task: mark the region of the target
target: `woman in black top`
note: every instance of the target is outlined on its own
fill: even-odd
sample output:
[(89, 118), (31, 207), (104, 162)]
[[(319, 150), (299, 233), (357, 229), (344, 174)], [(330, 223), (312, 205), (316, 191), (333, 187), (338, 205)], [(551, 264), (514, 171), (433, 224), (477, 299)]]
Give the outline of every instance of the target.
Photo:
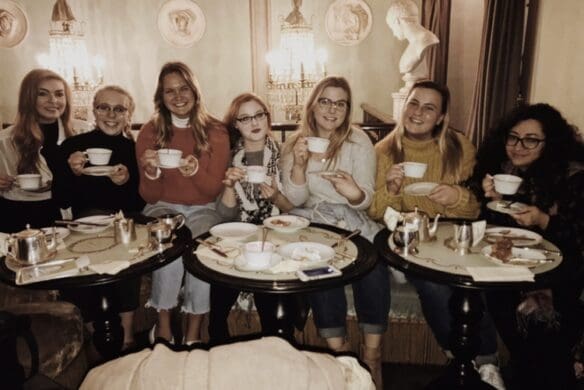
[[(77, 218), (85, 215), (106, 214), (122, 211), (127, 214), (141, 212), (145, 203), (140, 196), (138, 190), (139, 182), (134, 142), (130, 133), (130, 121), (134, 108), (134, 101), (127, 91), (117, 86), (106, 86), (96, 92), (93, 104), (96, 121), (96, 129), (88, 133), (75, 136), (65, 141), (62, 146), (61, 157), (68, 168), (56, 174), (54, 187), (55, 197), (62, 209), (72, 208), (73, 217)], [(134, 343), (133, 330), (133, 311), (137, 308), (139, 301), (140, 277), (109, 285), (108, 292), (115, 310), (119, 312), (124, 330), (124, 348), (128, 348)], [(90, 321), (96, 317), (95, 309), (100, 307), (97, 296), (91, 287), (62, 291), (62, 296), (80, 307), (85, 320)], [(83, 152), (88, 148), (104, 148), (113, 151), (109, 162), (112, 172), (106, 176), (90, 176), (84, 169), (87, 165), (87, 158)]]
[[(483, 214), (489, 223), (533, 230), (558, 246), (562, 251), (568, 272), (562, 281), (546, 290), (530, 291), (505, 291), (487, 294), (488, 306), (501, 337), (510, 351), (514, 370), (513, 378), (520, 388), (571, 388), (574, 380), (569, 355), (580, 327), (578, 299), (583, 281), (581, 271), (583, 263), (584, 237), (584, 145), (575, 127), (570, 125), (554, 107), (541, 103), (517, 108), (509, 114), (484, 142), (477, 155), (477, 162), (471, 184), (478, 197), (482, 200)], [(520, 211), (510, 214), (499, 213), (486, 207), (490, 201), (503, 199), (495, 190), (492, 176), (499, 173), (512, 174), (524, 178), (517, 193), (504, 199), (526, 204)]]

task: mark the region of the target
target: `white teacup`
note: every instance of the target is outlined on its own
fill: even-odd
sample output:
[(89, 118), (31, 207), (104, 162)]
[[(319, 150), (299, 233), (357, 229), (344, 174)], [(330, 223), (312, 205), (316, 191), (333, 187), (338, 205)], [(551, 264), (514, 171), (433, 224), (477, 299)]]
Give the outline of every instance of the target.
[(41, 174), (21, 174), (16, 176), (16, 179), (20, 188), (24, 190), (35, 190), (41, 188)]
[(111, 149), (99, 148), (89, 148), (85, 150), (85, 154), (88, 158), (90, 163), (93, 165), (103, 166), (108, 164), (112, 153)]
[(424, 175), (427, 168), (427, 164), (423, 163), (413, 162), (404, 162), (403, 165), (404, 173), (406, 177), (417, 178), (422, 178)]
[(307, 137), (307, 143), (308, 149), (310, 152), (317, 153), (325, 153), (327, 150), (330, 142), (328, 139), (319, 137)]
[(267, 172), (267, 168), (263, 166), (247, 166), (246, 168), (247, 180), (249, 183), (264, 183), (266, 179)]
[(499, 194), (508, 195), (512, 195), (516, 193), (523, 179), (517, 176), (506, 174), (498, 174), (493, 177), (495, 189)]
[(247, 263), (248, 267), (257, 269), (268, 268), (274, 251), (275, 245), (269, 242), (264, 242), (262, 251), (262, 241), (254, 241), (245, 244), (243, 248), (243, 255)]
[(161, 149), (157, 151), (160, 165), (164, 167), (175, 168), (179, 167), (182, 156), (182, 151), (175, 149)]

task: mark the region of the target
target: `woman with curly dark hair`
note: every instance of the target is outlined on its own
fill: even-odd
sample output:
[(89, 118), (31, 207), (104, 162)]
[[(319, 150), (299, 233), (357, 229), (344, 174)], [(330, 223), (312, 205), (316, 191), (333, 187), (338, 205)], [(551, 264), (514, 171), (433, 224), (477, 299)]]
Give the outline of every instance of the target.
[[(546, 103), (518, 107), (506, 116), (487, 138), (479, 151), (471, 185), (478, 198), (482, 200), (483, 214), (489, 222), (497, 225), (526, 228), (538, 233), (561, 248), (568, 271), (560, 283), (545, 290), (493, 292), (487, 295), (488, 306), (502, 339), (510, 351), (514, 371), (513, 380), (517, 382), (518, 388), (571, 388), (574, 379), (569, 358), (570, 347), (574, 344), (578, 329), (578, 300), (583, 279), (581, 273), (584, 245), (584, 169), (584, 145), (576, 128), (568, 123), (558, 110)], [(505, 200), (517, 202), (518, 208), (512, 214), (500, 213), (494, 201), (502, 200), (502, 195), (496, 192), (492, 176), (499, 173), (513, 174), (523, 179), (518, 192)]]

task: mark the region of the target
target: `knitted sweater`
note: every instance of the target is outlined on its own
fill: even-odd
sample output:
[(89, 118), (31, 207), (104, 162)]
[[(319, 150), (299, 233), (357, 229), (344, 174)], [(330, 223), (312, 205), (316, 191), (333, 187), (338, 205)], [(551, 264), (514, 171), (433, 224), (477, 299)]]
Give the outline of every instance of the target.
[(306, 171), (306, 183), (302, 185), (296, 185), (291, 180), (291, 174), (293, 163), (293, 153), (289, 152), (281, 157), (284, 193), (295, 206), (310, 207), (322, 202), (334, 204), (344, 204), (358, 210), (366, 210), (371, 202), (374, 186), (375, 159), (373, 146), (369, 138), (362, 130), (352, 129), (349, 139), (343, 143), (336, 164), (328, 169), (333, 170), (342, 170), (351, 174), (358, 185), (365, 195), (363, 201), (357, 205), (350, 204), (348, 200), (337, 192), (329, 181), (317, 175), (310, 173), (327, 169), (325, 163), (310, 158)]
[[(151, 204), (161, 201), (185, 205), (200, 205), (214, 201), (223, 188), (222, 180), (229, 163), (229, 139), (227, 131), (223, 126), (218, 125), (208, 129), (209, 150), (201, 154), (198, 158), (199, 167), (197, 173), (190, 177), (185, 177), (176, 169), (162, 169), (161, 175), (155, 180), (147, 178), (143, 169), (139, 168), (140, 178), (140, 194), (147, 203)], [(183, 157), (194, 153), (195, 141), (192, 135), (191, 128), (178, 128), (173, 126), (173, 136), (170, 142), (166, 147), (173, 149), (180, 149), (183, 153)], [(139, 134), (136, 145), (136, 154), (138, 161), (146, 149), (156, 149), (156, 132), (153, 122), (149, 121), (142, 128)]]
[[(376, 147), (377, 161), (377, 175), (374, 195), (372, 203), (369, 209), (369, 215), (375, 220), (382, 221), (385, 210), (389, 206), (399, 211), (412, 211), (416, 207), (432, 216), (438, 213), (447, 217), (470, 218), (476, 218), (480, 210), (480, 205), (471, 191), (459, 184), (470, 177), (475, 164), (476, 149), (463, 134), (456, 133), (463, 150), (461, 181), (457, 183), (449, 174), (442, 178), (442, 158), (436, 140), (421, 141), (413, 140), (403, 137), (402, 141), (404, 150), (404, 161), (413, 161), (427, 164), (427, 169), (422, 179), (417, 179), (405, 177), (399, 193), (395, 196), (388, 193), (386, 183), (386, 177), (387, 173), (394, 163), (393, 157), (381, 151), (378, 144)], [(444, 184), (455, 185), (459, 192), (459, 200), (453, 205), (446, 207), (432, 201), (427, 196), (414, 196), (404, 194), (404, 188), (411, 183), (424, 181)]]

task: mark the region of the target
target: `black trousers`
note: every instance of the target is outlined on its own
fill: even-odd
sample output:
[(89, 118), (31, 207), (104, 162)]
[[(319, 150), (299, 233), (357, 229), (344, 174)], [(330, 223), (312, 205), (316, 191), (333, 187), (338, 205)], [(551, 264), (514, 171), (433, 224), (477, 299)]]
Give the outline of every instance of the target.
[(486, 294), (488, 308), (500, 335), (511, 355), (512, 380), (511, 384), (513, 389), (573, 389), (576, 385), (573, 367), (572, 350), (582, 330), (582, 308), (578, 300), (579, 294), (579, 289), (569, 285), (552, 287), (554, 307), (559, 314), (559, 329), (552, 329), (544, 323), (529, 323), (526, 334), (519, 332), (516, 310), (522, 299), (522, 293), (518, 291), (494, 291)]

